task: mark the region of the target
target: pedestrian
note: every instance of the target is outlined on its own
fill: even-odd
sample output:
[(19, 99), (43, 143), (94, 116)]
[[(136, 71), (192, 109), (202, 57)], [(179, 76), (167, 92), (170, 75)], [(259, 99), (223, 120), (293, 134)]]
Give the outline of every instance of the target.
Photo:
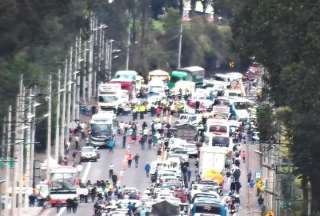
[(241, 157), (243, 161), (244, 163), (246, 159), (246, 153), (243, 149), (241, 152)]
[(145, 136), (141, 136), (140, 141), (141, 149), (144, 150), (145, 140)]
[(236, 181), (235, 184), (235, 190), (237, 194), (239, 194), (241, 187), (242, 187), (240, 182), (238, 181)]
[(139, 158), (140, 157), (137, 152), (134, 157), (135, 165), (136, 168), (138, 168)]
[(188, 168), (187, 171), (187, 178), (188, 182), (190, 182), (192, 173), (190, 168)]
[(122, 139), (122, 148), (125, 148), (126, 146), (126, 142), (127, 136), (126, 132), (125, 132)]
[(116, 174), (113, 174), (112, 177), (113, 186), (116, 187), (118, 178)]
[(72, 199), (68, 198), (66, 201), (67, 213), (71, 213), (72, 209)]
[(73, 151), (72, 155), (74, 162), (76, 157), (77, 156), (77, 152), (75, 151)]
[(114, 172), (114, 165), (111, 163), (109, 166), (109, 178), (112, 178), (112, 176)]
[(96, 195), (97, 191), (97, 188), (95, 186), (91, 189), (90, 193), (91, 197), (91, 201), (94, 202), (95, 200)]
[(258, 202), (259, 206), (262, 206), (264, 202), (264, 199), (261, 194), (260, 194), (258, 198)]
[(252, 176), (252, 172), (250, 170), (247, 175), (248, 184), (249, 183), (250, 183)]
[(132, 159), (132, 154), (130, 153), (128, 153), (127, 157), (128, 167), (131, 168), (132, 161), (133, 157)]
[(79, 136), (75, 136), (75, 149), (77, 149), (78, 151), (79, 147)]
[(144, 169), (146, 173), (146, 177), (149, 177), (151, 167), (149, 163), (147, 163), (144, 168)]
[(72, 201), (72, 210), (74, 214), (77, 212), (78, 204), (77, 198), (74, 198)]
[(152, 135), (148, 136), (148, 148), (151, 149), (152, 147)]

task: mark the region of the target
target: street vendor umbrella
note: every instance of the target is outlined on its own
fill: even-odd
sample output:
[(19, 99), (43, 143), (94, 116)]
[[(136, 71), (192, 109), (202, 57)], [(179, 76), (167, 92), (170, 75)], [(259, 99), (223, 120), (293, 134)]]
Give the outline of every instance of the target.
[(179, 206), (174, 205), (169, 202), (165, 200), (164, 201), (157, 203), (153, 205), (152, 206), (152, 215), (155, 216), (174, 216), (179, 215)]
[(220, 186), (223, 183), (224, 179), (223, 175), (219, 172), (213, 169), (212, 170), (208, 170), (205, 174), (204, 172), (204, 177), (203, 175), (204, 180), (211, 180), (217, 182)]

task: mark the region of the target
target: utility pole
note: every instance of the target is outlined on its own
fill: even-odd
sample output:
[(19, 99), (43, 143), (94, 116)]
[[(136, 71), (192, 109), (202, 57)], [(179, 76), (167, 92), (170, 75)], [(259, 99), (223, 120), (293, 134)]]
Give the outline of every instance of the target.
[(96, 95), (97, 81), (97, 72), (98, 66), (97, 68), (98, 62), (98, 58), (97, 53), (98, 55), (98, 34), (99, 30), (98, 26), (98, 22), (95, 16), (93, 19), (94, 20), (93, 31), (94, 40), (93, 45), (93, 56), (94, 54), (93, 60), (93, 64), (94, 66), (92, 76), (93, 78), (92, 83), (93, 81), (92, 92), (92, 97), (94, 97), (95, 98), (97, 94)]
[(181, 62), (182, 46), (183, 32), (183, 28), (182, 17), (181, 20), (180, 27), (179, 36), (179, 40), (178, 53), (178, 57), (177, 68), (181, 68)]
[(77, 94), (76, 96), (77, 90), (77, 84), (76, 82), (78, 70), (78, 39), (76, 38), (74, 53), (74, 62), (72, 72), (72, 104), (71, 115), (71, 119), (73, 122), (76, 118), (75, 119), (76, 107), (76, 100)]
[(48, 119), (47, 130), (47, 181), (49, 178), (50, 170), (50, 166), (51, 148), (51, 124), (52, 106), (52, 98), (51, 100), (52, 94), (52, 77), (50, 73), (49, 77), (48, 102), (48, 116), (47, 121)]
[(84, 41), (83, 44), (83, 61), (81, 63), (82, 82), (82, 100), (86, 105), (87, 97), (86, 87), (87, 85), (87, 50), (88, 48), (87, 43), (88, 45), (87, 41)]
[(104, 61), (106, 62), (104, 62), (105, 66), (104, 64), (105, 72), (105, 79), (108, 81), (110, 81), (111, 77), (110, 76), (111, 73), (110, 72), (109, 65), (110, 51), (109, 52), (110, 48), (109, 39), (107, 42), (106, 40), (105, 47), (105, 57)]
[[(109, 67), (108, 65), (109, 69), (109, 80), (111, 80), (112, 76), (112, 67), (113, 51), (113, 44), (114, 40), (112, 39), (110, 40), (109, 41), (110, 45), (109, 46)], [(128, 71), (129, 63), (130, 62), (128, 62), (127, 61), (127, 65), (126, 67)], [(128, 52), (128, 56), (130, 55), (129, 54)], [(129, 57), (128, 58), (128, 60), (129, 61)]]
[[(28, 127), (27, 129), (26, 127), (26, 162), (25, 160), (26, 167), (26, 171), (25, 180), (26, 184), (24, 184), (28, 187), (30, 187), (30, 167), (31, 167), (30, 163), (32, 163), (30, 156), (31, 156), (31, 133), (32, 133), (31, 129), (31, 124), (29, 124)], [(33, 119), (32, 112), (33, 98), (32, 93), (32, 89), (29, 89), (28, 97), (27, 112), (27, 120), (28, 124)], [(26, 208), (28, 206), (28, 202), (29, 200), (25, 198), (25, 204)]]
[(61, 125), (60, 147), (59, 152), (60, 150), (60, 162), (61, 162), (64, 156), (64, 147), (66, 136), (66, 108), (67, 90), (67, 79), (68, 67), (68, 63), (67, 59), (65, 60), (64, 71), (63, 86), (62, 105), (61, 123), (62, 127)]
[[(32, 184), (33, 189), (35, 186), (35, 179), (33, 178), (34, 176), (34, 153), (35, 137), (36, 123), (35, 119), (36, 115), (36, 107), (41, 104), (36, 104), (35, 100), (32, 101), (31, 112), (33, 117), (32, 120), (31, 125), (30, 123), (31, 129), (31, 136), (30, 141), (31, 139), (30, 148), (30, 152), (31, 150), (30, 157), (31, 164), (30, 169), (30, 181)], [(32, 94), (34, 90), (32, 88)]]
[(66, 136), (65, 138), (68, 143), (69, 137), (69, 127), (71, 120), (71, 103), (72, 103), (71, 99), (72, 75), (72, 61), (73, 49), (72, 47), (70, 48), (69, 63), (68, 75), (67, 82), (67, 89), (68, 87), (67, 95), (67, 99), (66, 120), (66, 129), (65, 127)]
[[(127, 29), (128, 33), (127, 45), (126, 54), (126, 70), (130, 69), (129, 68), (130, 58), (130, 54), (131, 38), (131, 32), (130, 23), (128, 26), (128, 31)], [(110, 54), (110, 59), (112, 59), (112, 46), (110, 50), (111, 56)], [(129, 15), (129, 19), (130, 21), (130, 17)], [(110, 70), (111, 72), (111, 67)], [(110, 61), (111, 63), (111, 60)]]
[(59, 159), (60, 144), (60, 110), (61, 104), (60, 106), (61, 101), (61, 97), (60, 93), (61, 89), (61, 69), (59, 69), (58, 72), (58, 76), (57, 93), (57, 100), (56, 115), (56, 119), (55, 136), (55, 159), (58, 163)]
[[(5, 158), (6, 152), (6, 144), (5, 146), (6, 141), (6, 137), (7, 131), (6, 132), (7, 128), (6, 125), (7, 120), (6, 117), (4, 117), (3, 122), (2, 134), (1, 149), (1, 157), (4, 158)], [(0, 207), (0, 212), (1, 210), (1, 205)]]
[(93, 50), (94, 46), (93, 29), (93, 18), (91, 17), (90, 31), (89, 48), (89, 63), (88, 80), (88, 99), (89, 105), (92, 101), (91, 102), (92, 97), (92, 83), (93, 65)]
[[(11, 126), (12, 116), (12, 106), (10, 105), (8, 109), (8, 114), (7, 121), (8, 119), (7, 130), (7, 141), (6, 139), (7, 146), (7, 150), (6, 157), (7, 155), (7, 160), (11, 159), (12, 139), (11, 141), (12, 135), (12, 130)], [(11, 173), (10, 168), (7, 164), (6, 169), (6, 175), (7, 179), (6, 184), (6, 205), (9, 205), (9, 201), (10, 191), (9, 191), (11, 179)], [(11, 186), (13, 188), (14, 183), (12, 183)], [(13, 200), (13, 197), (10, 199)], [(7, 208), (7, 206), (4, 207)], [(13, 206), (10, 207), (13, 208)]]
[(20, 121), (19, 125), (20, 125), (19, 139), (18, 143), (20, 143), (19, 146), (20, 149), (19, 154), (19, 191), (18, 196), (19, 194), (19, 200), (18, 204), (19, 214), (21, 214), (21, 209), (23, 205), (23, 201), (22, 188), (24, 185), (24, 163), (25, 165), (24, 157), (25, 137), (25, 131), (26, 127), (24, 123), (20, 123), (25, 121), (25, 105), (26, 93), (26, 89), (23, 85), (22, 87), (21, 101), (22, 101), (20, 108), (21, 108), (19, 115), (20, 113)]

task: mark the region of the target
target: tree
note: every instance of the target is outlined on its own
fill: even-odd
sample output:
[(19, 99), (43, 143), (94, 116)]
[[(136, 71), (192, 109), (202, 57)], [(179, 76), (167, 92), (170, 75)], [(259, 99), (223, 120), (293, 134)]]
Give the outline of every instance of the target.
[(315, 21), (320, 18), (318, 11), (320, 7), (320, 2), (314, 0), (310, 1), (302, 1), (272, 0), (268, 1), (250, 0), (244, 0), (242, 6), (236, 11), (232, 27), (237, 49), (246, 57), (255, 56), (258, 62), (262, 63), (269, 72), (269, 76), (267, 80), (270, 96), (276, 107), (285, 106), (290, 109), (290, 118), (285, 122), (286, 126), (290, 132), (290, 140), (292, 143), (290, 150), (293, 162), (296, 168), (296, 174), (301, 175), (308, 181), (310, 181), (312, 189), (312, 211), (315, 213), (320, 211), (320, 197), (316, 194), (320, 194), (320, 187), (318, 183), (320, 180), (320, 162), (319, 158), (320, 148), (319, 143), (320, 139), (319, 130), (319, 125), (320, 119), (318, 112), (320, 105), (320, 99), (319, 95), (320, 89), (319, 81), (320, 81), (319, 61), (320, 45), (318, 36), (320, 33), (320, 23)]

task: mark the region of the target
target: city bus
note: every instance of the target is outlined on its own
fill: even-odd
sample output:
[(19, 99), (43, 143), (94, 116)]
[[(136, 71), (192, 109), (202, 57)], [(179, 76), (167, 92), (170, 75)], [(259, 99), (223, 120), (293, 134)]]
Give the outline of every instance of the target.
[(53, 206), (63, 205), (66, 204), (66, 200), (69, 199), (73, 199), (78, 198), (77, 189), (79, 187), (80, 179), (79, 175), (80, 175), (81, 170), (72, 166), (60, 166), (50, 170), (50, 176), (48, 181), (49, 203)]
[(176, 83), (179, 81), (191, 81), (195, 82), (196, 86), (199, 86), (203, 84), (203, 80), (205, 75), (205, 69), (201, 67), (197, 66), (189, 66), (191, 67), (187, 67), (172, 71), (170, 74), (170, 80), (168, 84), (169, 89), (170, 89), (174, 88)]

